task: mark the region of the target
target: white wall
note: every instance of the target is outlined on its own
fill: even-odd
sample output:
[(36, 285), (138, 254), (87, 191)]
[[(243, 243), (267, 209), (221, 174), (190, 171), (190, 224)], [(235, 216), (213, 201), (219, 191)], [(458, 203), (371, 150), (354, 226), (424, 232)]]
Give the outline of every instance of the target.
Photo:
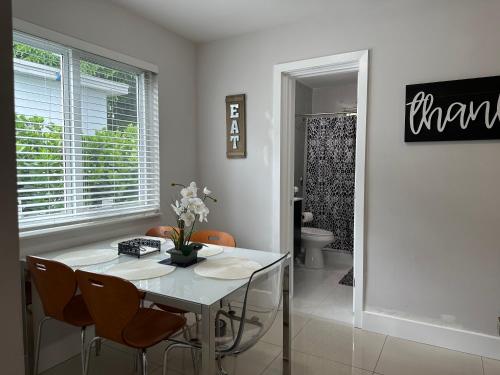
[[(29, 254), (67, 247), (128, 233), (144, 233), (146, 229), (160, 222), (171, 223), (172, 219), (168, 211), (172, 192), (169, 185), (171, 181), (188, 182), (196, 175), (196, 105), (195, 87), (196, 83), (196, 53), (194, 44), (150, 22), (108, 2), (88, 0), (84, 1), (72, 0), (15, 0), (13, 6), (14, 17), (154, 64), (159, 67), (159, 91), (161, 187), (161, 201), (162, 211), (166, 213), (163, 218), (156, 218), (76, 230), (59, 234), (21, 240), (22, 254)], [(40, 364), (41, 370), (79, 352), (78, 336), (73, 329), (54, 323), (42, 351)]]
[[(294, 185), (300, 188), (297, 196), (303, 196), (303, 187), (300, 181), (301, 177), (304, 178), (304, 168), (305, 128), (306, 130), (304, 119), (303, 117), (295, 117), (295, 143), (294, 166)], [(295, 114), (307, 114), (312, 112), (313, 89), (299, 82), (296, 82), (295, 101)]]
[(341, 82), (330, 87), (313, 88), (313, 100), (312, 109), (313, 113), (326, 113), (343, 111), (347, 108), (352, 108), (356, 107), (357, 95), (357, 81), (352, 82)]
[(2, 299), (2, 306), (0, 310), (0, 319), (2, 323), (2, 338), (0, 342), (0, 353), (1, 373), (7, 375), (16, 375), (24, 373), (22, 332), (19, 254), (19, 245), (18, 241), (15, 156), (15, 137), (14, 126), (4, 126), (8, 124), (14, 124), (13, 97), (13, 76), (12, 61), (11, 0), (0, 2), (0, 72), (0, 79), (2, 86), (0, 93), (0, 112), (2, 116), (2, 125), (0, 129), (0, 173), (2, 180), (0, 187), (0, 204), (2, 211), (0, 218), (0, 237), (2, 241), (2, 250), (0, 266), (0, 295)]
[[(496, 318), (500, 313), (500, 251), (498, 229), (500, 225), (500, 169), (498, 165), (500, 149), (498, 141), (452, 142), (409, 144), (403, 143), (405, 97), (405, 84), (493, 75), (500, 75), (500, 59), (498, 18), (500, 3), (486, 0), (402, 1), (350, 2), (337, 9), (343, 16), (338, 17), (326, 9), (324, 18), (205, 44), (199, 48), (198, 59), (199, 167), (201, 178), (217, 193), (221, 203), (211, 218), (210, 226), (223, 228), (235, 234), (241, 246), (271, 250), (272, 207), (271, 190), (273, 137), (272, 126), (273, 64), (370, 48), (369, 97), (367, 139), (366, 206), (366, 309), (493, 335), (496, 335)], [(240, 92), (247, 94), (248, 159), (227, 160), (225, 156), (224, 96)]]

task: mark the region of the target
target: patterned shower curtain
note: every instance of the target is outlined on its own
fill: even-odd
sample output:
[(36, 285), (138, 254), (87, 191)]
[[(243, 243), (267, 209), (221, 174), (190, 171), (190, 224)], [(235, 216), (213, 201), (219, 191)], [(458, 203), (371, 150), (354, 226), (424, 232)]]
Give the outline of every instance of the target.
[(332, 231), (335, 237), (335, 241), (327, 247), (337, 250), (353, 253), (354, 199), (355, 166), (356, 116), (334, 116), (332, 117), (324, 117), (308, 118), (306, 124), (305, 186), (304, 210), (312, 212), (314, 216), (313, 222), (306, 224), (314, 227)]

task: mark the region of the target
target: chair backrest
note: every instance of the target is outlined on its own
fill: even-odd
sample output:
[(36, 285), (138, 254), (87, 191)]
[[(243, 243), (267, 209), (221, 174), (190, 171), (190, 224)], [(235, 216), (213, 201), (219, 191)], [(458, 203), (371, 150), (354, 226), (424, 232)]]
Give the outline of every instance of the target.
[(138, 289), (130, 282), (113, 276), (98, 274), (76, 270), (76, 277), (85, 302), (90, 313), (95, 323), (96, 335), (105, 338), (124, 344), (122, 333), (124, 329), (140, 308), (140, 299)]
[(77, 282), (73, 269), (62, 263), (55, 261), (32, 256), (27, 256), (26, 260), (30, 274), (40, 297), (43, 307), (45, 315), (64, 322), (64, 309), (74, 296), (77, 289)]
[(232, 339), (219, 347), (218, 350), (229, 354), (237, 354), (245, 351), (257, 343), (268, 331), (274, 322), (280, 306), (282, 298), (282, 289), (285, 262), (289, 254), (287, 254), (282, 257), (271, 264), (253, 273), (243, 293), (236, 293), (233, 300), (231, 302), (231, 296), (224, 302), (228, 302), (216, 315), (226, 321), (226, 325), (231, 325), (234, 330)]
[(213, 230), (201, 230), (193, 233), (190, 240), (193, 242), (197, 242), (230, 247), (235, 247), (236, 243), (235, 238), (230, 234), (226, 232), (219, 231)]
[(170, 237), (170, 233), (174, 231), (174, 227), (170, 226), (158, 226), (156, 227), (150, 228), (146, 233), (145, 235), (150, 236), (157, 237), (161, 237), (169, 239)]

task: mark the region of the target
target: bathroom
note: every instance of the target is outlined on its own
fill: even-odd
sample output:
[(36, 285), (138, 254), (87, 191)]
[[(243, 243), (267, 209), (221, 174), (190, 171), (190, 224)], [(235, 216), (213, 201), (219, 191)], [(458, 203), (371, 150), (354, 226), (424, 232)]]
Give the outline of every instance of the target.
[(353, 324), (353, 255), (355, 163), (356, 130), (357, 72), (344, 72), (303, 78), (296, 81), (295, 98), (294, 207), (294, 306), (296, 313)]

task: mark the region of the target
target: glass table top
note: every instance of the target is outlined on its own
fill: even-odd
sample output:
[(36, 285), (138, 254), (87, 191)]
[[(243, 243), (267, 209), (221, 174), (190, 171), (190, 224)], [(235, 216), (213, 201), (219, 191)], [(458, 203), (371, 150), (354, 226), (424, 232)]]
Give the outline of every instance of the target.
[[(195, 264), (187, 268), (177, 267), (174, 272), (161, 277), (145, 280), (131, 281), (137, 288), (148, 293), (155, 294), (204, 305), (211, 305), (235, 291), (247, 283), (248, 279), (232, 280), (223, 280), (203, 277), (194, 273)], [(263, 268), (281, 258), (284, 254), (249, 249), (225, 247), (223, 252), (208, 259), (215, 259), (225, 257), (241, 257), (258, 262)], [(52, 259), (63, 254), (75, 251), (102, 249), (110, 249), (112, 242), (117, 240), (117, 238), (110, 239), (63, 250), (39, 254), (35, 256)], [(137, 261), (137, 258), (122, 254), (116, 259), (103, 263), (77, 268), (87, 271), (97, 273), (104, 273), (114, 265), (119, 263)], [(143, 259), (154, 259), (160, 261), (170, 257), (165, 251), (174, 247), (172, 241), (168, 240), (161, 246), (160, 253), (148, 255)]]

